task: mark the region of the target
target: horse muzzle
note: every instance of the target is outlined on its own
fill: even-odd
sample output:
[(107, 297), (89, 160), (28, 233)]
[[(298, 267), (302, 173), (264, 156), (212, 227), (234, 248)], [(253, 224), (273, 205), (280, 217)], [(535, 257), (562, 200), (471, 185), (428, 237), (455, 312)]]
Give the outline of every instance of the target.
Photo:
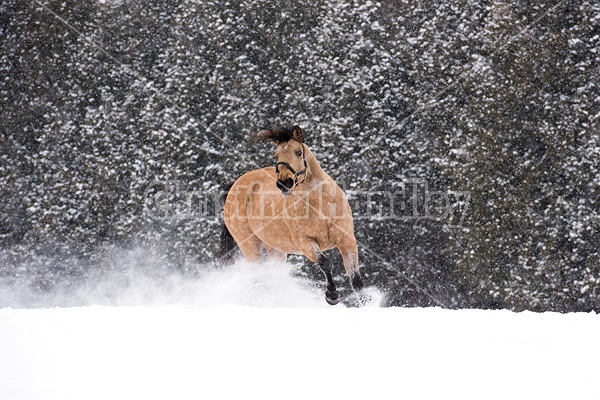
[(281, 180), (277, 180), (276, 183), (277, 187), (279, 188), (283, 195), (288, 196), (292, 194), (292, 190), (291, 190), (294, 185), (294, 180), (290, 178), (286, 178), (288, 179)]

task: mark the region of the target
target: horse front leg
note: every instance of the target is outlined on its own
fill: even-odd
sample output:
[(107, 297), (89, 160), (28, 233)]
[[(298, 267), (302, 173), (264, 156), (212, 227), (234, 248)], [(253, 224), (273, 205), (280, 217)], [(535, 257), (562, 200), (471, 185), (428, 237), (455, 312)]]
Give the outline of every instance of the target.
[(325, 297), (328, 304), (332, 305), (336, 305), (341, 299), (332, 275), (332, 262), (321, 250), (317, 242), (311, 239), (306, 239), (302, 241), (301, 249), (307, 258), (317, 265), (326, 278), (326, 284)]
[(268, 246), (263, 243), (263, 246), (267, 254), (267, 258), (270, 260), (274, 260), (279, 262), (283, 262), (283, 263), (287, 261), (287, 254), (272, 247)]
[(326, 300), (328, 304), (333, 305), (339, 303), (340, 299), (339, 293), (333, 279), (332, 274), (332, 264), (329, 258), (322, 253), (317, 257), (317, 263), (320, 269), (326, 278), (326, 289), (325, 294)]

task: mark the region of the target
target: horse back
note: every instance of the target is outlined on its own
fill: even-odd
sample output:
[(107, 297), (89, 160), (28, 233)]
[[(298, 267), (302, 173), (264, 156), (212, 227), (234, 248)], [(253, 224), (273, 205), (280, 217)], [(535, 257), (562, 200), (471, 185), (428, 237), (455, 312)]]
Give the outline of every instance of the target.
[(247, 172), (238, 179), (231, 188), (225, 202), (224, 213), (225, 222), (238, 242), (250, 236), (255, 236), (266, 245), (288, 254), (300, 253), (299, 244), (304, 237), (313, 238), (323, 251), (339, 246), (348, 238), (354, 238), (352, 215), (345, 195), (340, 187), (328, 176), (310, 189), (300, 190), (290, 196), (283, 196), (276, 186), (276, 176), (274, 166)]

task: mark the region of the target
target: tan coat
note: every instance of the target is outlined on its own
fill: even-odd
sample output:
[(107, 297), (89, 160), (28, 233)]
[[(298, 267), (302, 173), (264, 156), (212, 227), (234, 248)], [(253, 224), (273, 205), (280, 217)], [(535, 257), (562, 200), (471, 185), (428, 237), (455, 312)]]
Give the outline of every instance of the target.
[[(230, 190), (224, 206), (224, 220), (227, 227), (247, 260), (257, 262), (263, 261), (263, 249), (268, 256), (283, 259), (289, 254), (303, 254), (315, 263), (322, 252), (337, 247), (343, 256), (345, 270), (349, 277), (359, 273), (357, 245), (354, 233), (352, 213), (347, 199), (341, 188), (321, 167), (311, 151), (300, 141), (292, 139), (278, 144), (276, 156), (278, 162), (284, 161), (295, 171), (301, 171), (306, 163), (306, 174), (296, 175), (286, 167), (279, 166), (279, 174), (271, 167), (251, 171), (245, 174), (236, 181)], [(298, 179), (286, 197), (275, 182), (294, 178)]]

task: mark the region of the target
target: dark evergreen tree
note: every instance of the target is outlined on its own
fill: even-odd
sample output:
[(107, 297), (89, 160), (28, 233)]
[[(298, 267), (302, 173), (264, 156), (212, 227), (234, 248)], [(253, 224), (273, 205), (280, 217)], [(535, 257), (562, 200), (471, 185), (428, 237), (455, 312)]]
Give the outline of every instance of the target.
[[(551, 1), (547, 3), (459, 0), (449, 2), (389, 0), (380, 2), (244, 0), (240, 2), (43, 2), (7, 0), (0, 7), (0, 275), (26, 277), (42, 288), (92, 275), (95, 268), (118, 268), (116, 257), (107, 257), (121, 247), (154, 247), (169, 268), (196, 274), (215, 258), (219, 226), (218, 201), (220, 189), (247, 170), (272, 163), (272, 147), (251, 145), (247, 137), (260, 129), (287, 123), (300, 124), (323, 167), (347, 189), (356, 217), (356, 231), (367, 281), (386, 289), (389, 305), (471, 307), (569, 311), (599, 310), (600, 265), (598, 88), (600, 76), (600, 5), (590, 0)], [(320, 276), (307, 266), (301, 271)]]

